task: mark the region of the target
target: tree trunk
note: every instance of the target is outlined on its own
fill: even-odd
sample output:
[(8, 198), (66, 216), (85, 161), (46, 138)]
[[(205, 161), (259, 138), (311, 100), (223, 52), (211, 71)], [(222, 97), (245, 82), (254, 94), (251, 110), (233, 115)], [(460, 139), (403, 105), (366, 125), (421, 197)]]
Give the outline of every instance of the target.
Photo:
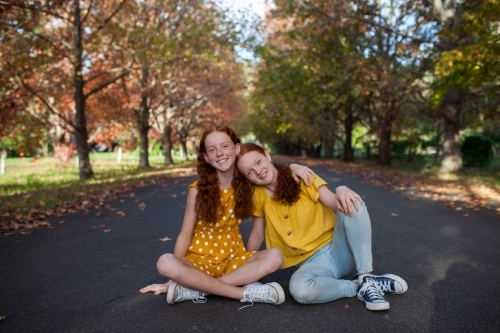
[(164, 165), (172, 165), (173, 163), (172, 155), (171, 150), (172, 150), (171, 129), (170, 124), (166, 124), (164, 132), (163, 142), (164, 156)]
[(435, 147), (436, 151), (434, 157), (434, 165), (437, 165), (439, 160), (441, 149), (441, 131), (439, 121), (436, 126), (436, 142)]
[(188, 153), (186, 141), (186, 138), (182, 138), (181, 141), (182, 150), (183, 152), (182, 161), (186, 161), (188, 158)]
[(73, 37), (74, 37), (74, 58), (75, 63), (73, 77), (75, 91), (74, 94), (75, 110), (74, 123), (74, 131), (76, 138), (76, 143), (79, 161), (79, 180), (86, 180), (95, 177), (91, 166), (89, 156), (88, 133), (87, 133), (85, 112), (86, 100), (84, 94), (84, 82), (82, 74), (83, 66), (83, 61), (82, 56), (83, 52), (82, 43), (82, 34), (80, 18), (80, 12), (79, 1), (75, 0), (73, 5), (74, 15)]
[(149, 143), (148, 138), (148, 133), (150, 128), (149, 121), (149, 96), (145, 92), (147, 88), (149, 72), (147, 68), (143, 68), (142, 70), (141, 85), (143, 93), (141, 97), (141, 100), (139, 112), (138, 123), (140, 138), (140, 153), (139, 168), (150, 168), (149, 159), (149, 154), (148, 147)]
[(463, 166), (460, 147), (460, 121), (461, 107), (460, 103), (461, 99), (461, 93), (459, 89), (449, 88), (443, 100), (442, 111), (444, 122), (444, 133), (443, 156), (440, 172), (452, 172), (460, 170)]
[(343, 161), (346, 162), (353, 162), (354, 160), (354, 151), (352, 145), (352, 133), (354, 125), (354, 121), (353, 117), (352, 112), (349, 112), (349, 113), (344, 120), (345, 140), (343, 155)]
[(332, 131), (334, 130), (330, 128), (326, 131), (326, 134), (323, 140), (323, 144), (324, 148), (325, 156), (326, 159), (333, 159), (334, 155), (333, 150), (334, 150), (335, 140)]
[[(453, 172), (462, 169), (462, 160), (460, 148), (460, 138), (459, 134), (460, 128), (461, 104), (462, 93), (459, 87), (450, 87), (446, 92), (443, 98), (441, 106), (441, 112), (443, 116), (444, 128), (443, 161), (442, 159), (440, 172)], [(470, 36), (461, 36), (457, 35), (458, 31), (456, 29), (459, 23), (458, 6), (458, 2), (454, 0), (434, 0), (434, 8), (436, 15), (444, 30), (448, 36), (442, 42), (442, 47), (443, 51), (450, 51), (456, 48), (458, 44), (456, 38), (450, 37), (450, 33), (454, 33), (456, 37), (464, 39)]]
[(149, 141), (148, 136), (149, 128), (149, 124), (144, 124), (144, 120), (143, 122), (141, 118), (141, 122), (139, 124), (140, 150), (140, 153), (139, 168), (148, 168), (150, 167), (149, 162), (149, 154), (148, 149)]
[(379, 157), (378, 164), (382, 166), (386, 166), (391, 165), (391, 145), (392, 123), (390, 117), (385, 117), (381, 119), (381, 127), (379, 131)]

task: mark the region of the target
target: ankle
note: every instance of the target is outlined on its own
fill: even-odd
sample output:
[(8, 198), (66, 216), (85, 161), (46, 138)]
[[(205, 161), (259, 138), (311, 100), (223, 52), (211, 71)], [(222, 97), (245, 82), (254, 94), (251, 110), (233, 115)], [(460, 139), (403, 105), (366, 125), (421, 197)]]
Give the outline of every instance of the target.
[(358, 276), (358, 284), (361, 285), (363, 281), (363, 278), (366, 276), (370, 276), (371, 274), (371, 272), (367, 272), (369, 273), (360, 273)]

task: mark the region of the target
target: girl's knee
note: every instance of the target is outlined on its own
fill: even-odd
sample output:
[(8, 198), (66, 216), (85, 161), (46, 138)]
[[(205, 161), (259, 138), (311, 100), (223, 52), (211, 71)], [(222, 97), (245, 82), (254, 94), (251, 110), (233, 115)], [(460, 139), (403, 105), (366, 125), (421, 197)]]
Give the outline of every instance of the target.
[(158, 271), (161, 275), (171, 277), (171, 272), (175, 270), (177, 259), (172, 253), (167, 253), (160, 256), (160, 257), (157, 262), (157, 269)]
[(279, 249), (275, 248), (270, 248), (266, 250), (266, 259), (269, 271), (273, 272), (281, 268), (284, 262), (284, 257), (282, 253)]
[(310, 276), (311, 277), (302, 277), (296, 278), (292, 277), (290, 281), (289, 289), (292, 296), (298, 303), (305, 304), (316, 303), (318, 298), (318, 292), (317, 288), (314, 288), (314, 277)]

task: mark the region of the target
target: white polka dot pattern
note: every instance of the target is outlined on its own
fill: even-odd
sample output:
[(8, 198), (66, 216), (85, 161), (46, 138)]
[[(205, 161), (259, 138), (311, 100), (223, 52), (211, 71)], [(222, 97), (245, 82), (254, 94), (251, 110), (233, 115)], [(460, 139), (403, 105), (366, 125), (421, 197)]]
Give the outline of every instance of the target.
[[(255, 251), (246, 251), (244, 244), (239, 240), (242, 238), (239, 230), (242, 220), (235, 217), (234, 210), (234, 188), (229, 188), (220, 191), (220, 208), (217, 213), (217, 218), (214, 225), (207, 223), (201, 219), (197, 221), (189, 249), (185, 258), (193, 263), (197, 269), (215, 277), (219, 277), (232, 271), (248, 261)], [(189, 186), (196, 186), (196, 183)], [(213, 227), (217, 228), (215, 231)]]

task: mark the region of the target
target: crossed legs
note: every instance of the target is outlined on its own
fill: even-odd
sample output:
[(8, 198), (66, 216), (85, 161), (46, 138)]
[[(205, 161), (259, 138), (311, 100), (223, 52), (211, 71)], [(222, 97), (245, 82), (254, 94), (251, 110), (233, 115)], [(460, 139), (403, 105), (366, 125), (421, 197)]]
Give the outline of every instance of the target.
[(304, 304), (329, 302), (344, 297), (352, 297), (356, 295), (357, 284), (349, 279), (345, 281), (345, 277), (351, 277), (355, 273), (368, 273), (372, 271), (371, 232), (371, 224), (366, 205), (358, 205), (359, 211), (349, 216), (338, 210), (332, 242), (319, 250), (311, 257), (301, 264), (290, 280), (290, 292), (297, 301)]
[(170, 253), (162, 255), (159, 259), (157, 264), (157, 268), (160, 274), (187, 288), (210, 294), (222, 296), (238, 300), (243, 298), (245, 288), (239, 286), (241, 286), (255, 282), (277, 270), (283, 265), (283, 257), (280, 251), (276, 249), (266, 249), (268, 250), (259, 251), (251, 256), (248, 262), (233, 271), (218, 278), (215, 278), (195, 268), (192, 263), (185, 259), (177, 257)]

